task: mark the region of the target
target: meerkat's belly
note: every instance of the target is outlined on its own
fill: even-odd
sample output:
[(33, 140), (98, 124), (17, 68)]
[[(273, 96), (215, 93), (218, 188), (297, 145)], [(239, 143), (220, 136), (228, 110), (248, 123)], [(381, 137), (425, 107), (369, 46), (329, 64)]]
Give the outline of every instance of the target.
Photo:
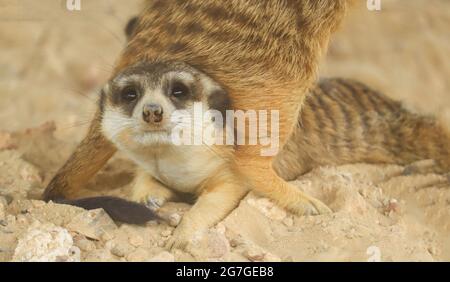
[(175, 146), (147, 154), (135, 154), (133, 158), (135, 162), (151, 175), (169, 188), (182, 192), (195, 192), (202, 182), (214, 173), (224, 161), (220, 157), (201, 146)]

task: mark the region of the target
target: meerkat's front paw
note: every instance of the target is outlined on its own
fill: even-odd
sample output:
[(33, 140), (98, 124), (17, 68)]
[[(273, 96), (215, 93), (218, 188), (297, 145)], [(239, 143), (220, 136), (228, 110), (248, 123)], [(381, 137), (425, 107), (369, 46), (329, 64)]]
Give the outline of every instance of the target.
[(164, 204), (166, 201), (166, 199), (162, 198), (155, 197), (151, 196), (150, 195), (144, 203), (148, 208), (154, 211), (156, 211), (160, 209)]
[(136, 196), (138, 195), (133, 195), (132, 200), (140, 203), (143, 204), (153, 211), (157, 211), (158, 210), (165, 204), (167, 200), (163, 197), (159, 197), (155, 195), (150, 195), (144, 194), (146, 195), (142, 195)]
[(295, 203), (291, 204), (287, 206), (287, 209), (297, 215), (317, 215), (328, 214), (332, 213), (332, 210), (327, 206), (319, 200), (316, 199), (311, 197), (304, 197)]
[(177, 249), (185, 250), (189, 247), (187, 246), (192, 243), (194, 239), (196, 232), (202, 232), (192, 227), (181, 223), (175, 230), (173, 234), (169, 239), (166, 244), (166, 248), (170, 250)]
[(156, 211), (160, 209), (166, 202), (170, 200), (173, 196), (171, 192), (167, 190), (157, 189), (135, 189), (134, 193), (132, 195), (131, 199), (134, 201), (141, 203), (145, 205), (150, 209)]

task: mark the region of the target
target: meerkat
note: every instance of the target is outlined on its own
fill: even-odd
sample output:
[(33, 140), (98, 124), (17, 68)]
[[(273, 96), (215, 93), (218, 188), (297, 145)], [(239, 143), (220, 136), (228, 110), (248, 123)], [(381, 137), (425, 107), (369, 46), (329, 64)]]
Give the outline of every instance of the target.
[[(326, 48), (331, 34), (339, 24), (346, 11), (347, 0), (280, 0), (268, 1), (214, 0), (210, 1), (196, 0), (185, 1), (169, 0), (149, 1), (148, 7), (139, 15), (133, 35), (118, 61), (112, 75), (116, 76), (124, 70), (140, 62), (183, 62), (209, 76), (212, 80), (224, 85), (235, 110), (272, 110), (280, 112), (278, 136), (282, 147), (293, 132), (306, 95), (315, 77), (319, 59)], [(261, 156), (262, 146), (249, 146), (243, 145), (235, 148), (231, 154), (237, 171), (253, 190), (272, 199), (281, 206), (299, 215), (331, 213), (330, 209), (320, 201), (307, 195), (281, 178), (272, 165), (273, 157)], [(44, 195), (45, 200), (74, 198), (78, 191), (117, 151), (117, 147), (102, 132), (102, 109), (99, 108), (85, 137), (73, 154), (48, 185)], [(175, 246), (184, 246), (192, 234), (182, 231), (196, 229), (195, 224), (186, 217), (174, 235)], [(217, 179), (208, 193), (218, 193), (230, 184)], [(272, 134), (269, 128), (268, 136)]]
[[(135, 162), (139, 167), (131, 197), (134, 201), (147, 204), (152, 200), (157, 199), (163, 202), (173, 199), (175, 191), (198, 195), (197, 201), (184, 217), (167, 246), (178, 245), (178, 237), (192, 235), (197, 231), (202, 231), (224, 218), (231, 210), (235, 208), (251, 187), (235, 165), (233, 157), (234, 144), (222, 146), (206, 145), (202, 140), (199, 144), (174, 144), (172, 135), (176, 126), (196, 125), (204, 128), (211, 126), (223, 135), (227, 123), (216, 123), (215, 116), (204, 118), (199, 123), (192, 118), (186, 121), (182, 116), (176, 117), (176, 112), (189, 114), (185, 117), (194, 117), (195, 111), (201, 105), (202, 114), (212, 110), (223, 115), (224, 109), (230, 109), (231, 102), (226, 91), (217, 83), (201, 72), (181, 62), (142, 62), (125, 69), (109, 82), (103, 89), (100, 100), (102, 112), (101, 129), (104, 135), (122, 152)], [(193, 134), (187, 136), (187, 141), (193, 140)]]
[[(187, 111), (192, 117), (195, 103), (201, 103), (205, 111), (216, 110), (224, 116), (225, 110), (232, 109), (232, 102), (222, 86), (200, 71), (181, 62), (159, 62), (149, 63), (141, 62), (124, 70), (106, 84), (101, 93), (98, 107), (102, 110), (101, 130), (108, 139), (138, 165), (136, 177), (131, 197), (132, 202), (112, 197), (100, 197), (72, 200), (65, 200), (61, 202), (86, 208), (105, 207), (113, 219), (131, 223), (142, 223), (158, 217), (150, 205), (157, 208), (177, 197), (176, 192), (195, 194), (199, 198), (191, 210), (185, 215), (180, 226), (167, 245), (180, 247), (179, 232), (185, 236), (200, 232), (218, 222), (234, 209), (251, 188), (245, 176), (240, 173), (232, 157), (236, 146), (213, 147), (203, 144), (197, 146), (173, 144), (171, 137), (172, 129), (182, 121), (172, 118), (175, 111)], [(406, 164), (425, 159), (435, 159), (438, 168), (444, 171), (450, 169), (447, 145), (450, 138), (448, 131), (432, 118), (410, 113), (398, 102), (358, 82), (348, 79), (333, 78), (320, 80), (307, 96), (293, 133), (275, 159), (274, 168), (283, 179), (291, 181), (319, 166), (366, 162), (364, 163)], [(201, 126), (214, 125), (213, 119), (202, 119)], [(229, 123), (221, 123), (217, 129), (224, 132)]]

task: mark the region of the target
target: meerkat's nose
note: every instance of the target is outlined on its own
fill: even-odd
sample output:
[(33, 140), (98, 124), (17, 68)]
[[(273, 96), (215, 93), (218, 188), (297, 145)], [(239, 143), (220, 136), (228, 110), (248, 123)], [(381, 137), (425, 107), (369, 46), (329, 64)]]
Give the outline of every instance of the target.
[(150, 104), (145, 104), (143, 108), (143, 119), (148, 123), (158, 123), (162, 121), (163, 117), (163, 109), (161, 105), (160, 104), (152, 103), (148, 103)]

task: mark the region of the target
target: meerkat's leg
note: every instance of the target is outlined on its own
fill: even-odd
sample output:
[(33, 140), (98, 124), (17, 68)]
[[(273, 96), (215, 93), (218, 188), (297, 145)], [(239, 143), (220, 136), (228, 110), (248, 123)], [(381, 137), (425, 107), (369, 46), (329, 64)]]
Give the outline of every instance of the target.
[(77, 190), (84, 186), (106, 163), (116, 152), (116, 148), (105, 138), (101, 132), (101, 111), (98, 111), (91, 125), (87, 135), (79, 145), (75, 151), (61, 169), (57, 173), (48, 185), (43, 196), (44, 201), (63, 199), (69, 199), (76, 196)]
[(155, 179), (150, 175), (143, 170), (139, 169), (136, 176), (134, 186), (132, 192), (131, 199), (134, 201), (145, 204), (151, 209), (155, 210), (160, 208), (165, 202), (172, 200), (176, 197), (175, 193), (171, 190)]
[[(260, 145), (243, 145), (237, 147), (235, 153), (235, 161), (241, 172), (251, 181), (252, 189), (256, 192), (275, 201), (278, 205), (298, 215), (313, 214), (313, 215), (329, 213), (332, 211), (320, 201), (306, 194), (293, 185), (288, 183), (278, 175), (273, 166), (273, 161), (277, 156), (261, 156), (262, 150), (267, 149)], [(271, 145), (277, 145), (277, 148), (283, 150), (293, 132), (298, 120), (298, 114), (300, 110), (301, 100), (289, 90), (296, 88), (293, 86), (288, 89), (282, 88), (276, 89), (273, 93), (287, 101), (276, 105), (270, 105), (269, 110), (275, 110), (280, 113), (279, 117), (278, 128), (271, 129), (267, 129), (266, 136), (273, 136), (279, 142)], [(302, 166), (303, 162), (291, 162), (293, 158), (286, 164), (282, 164), (287, 167), (293, 165), (297, 169), (292, 169), (280, 175), (289, 179), (295, 178), (296, 170), (307, 169), (307, 166)], [(308, 165), (311, 163), (308, 159), (306, 154), (304, 164)], [(247, 108), (251, 108), (251, 105), (243, 105)], [(275, 168), (279, 171), (280, 169), (279, 164)], [(247, 124), (246, 132), (250, 132)]]
[(239, 155), (238, 164), (243, 174), (252, 181), (252, 189), (257, 193), (273, 200), (282, 207), (298, 215), (311, 215), (326, 214), (332, 212), (325, 204), (303, 192), (293, 185), (288, 183), (277, 174), (272, 165), (272, 158), (264, 158), (260, 157), (250, 158), (245, 158), (241, 155)]
[(276, 172), (271, 167), (263, 174), (254, 175), (251, 171), (246, 174), (250, 174), (255, 183), (254, 190), (259, 193), (274, 200), (277, 204), (298, 215), (312, 215), (327, 214), (333, 212), (325, 204), (301, 191), (296, 187), (278, 176)]
[(175, 230), (173, 235), (166, 244), (167, 248), (185, 248), (197, 232), (201, 232), (214, 225), (224, 218), (238, 205), (240, 201), (249, 191), (246, 184), (240, 182), (241, 177), (236, 174), (230, 173), (222, 173), (221, 175), (211, 178), (208, 182), (204, 184), (204, 188), (197, 201), (193, 207), (184, 215), (180, 224)]

